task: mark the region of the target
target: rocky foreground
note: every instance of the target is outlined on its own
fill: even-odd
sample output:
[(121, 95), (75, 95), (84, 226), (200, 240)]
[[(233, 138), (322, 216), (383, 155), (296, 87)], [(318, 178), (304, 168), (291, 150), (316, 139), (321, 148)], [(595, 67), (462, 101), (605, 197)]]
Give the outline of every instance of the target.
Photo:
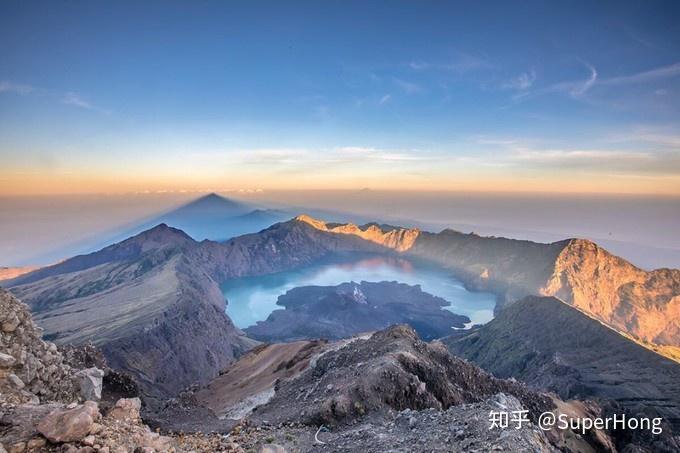
[[(212, 434), (152, 431), (141, 419), (143, 408), (140, 399), (128, 394), (136, 390), (121, 374), (109, 369), (94, 348), (69, 348), (63, 352), (40, 338), (41, 332), (34, 324), (26, 306), (6, 292), (1, 292), (0, 303), (2, 393), (0, 397), (0, 452), (16, 453), (38, 451), (79, 453), (228, 452), (367, 451), (512, 451), (572, 451), (611, 450), (613, 444), (605, 432), (593, 431), (584, 436), (571, 432), (540, 431), (534, 423), (538, 413), (545, 410), (560, 411), (569, 406), (596, 415), (598, 406), (562, 402), (550, 395), (533, 392), (517, 382), (496, 379), (477, 368), (451, 356), (441, 343), (425, 343), (407, 326), (396, 326), (367, 337), (338, 343), (308, 342), (281, 354), (249, 354), (250, 366), (258, 366), (259, 358), (266, 359), (278, 377), (273, 380), (262, 379), (259, 390), (271, 386), (273, 391), (269, 398), (256, 404), (253, 412), (246, 411), (229, 427)], [(529, 421), (520, 429), (509, 431), (488, 429), (490, 410), (525, 410)], [(183, 398), (185, 402), (197, 401), (189, 391)], [(219, 397), (220, 386), (212, 387), (215, 399)], [(78, 369), (82, 365), (94, 365), (90, 368)], [(193, 414), (202, 413), (194, 407)]]
[(115, 394), (135, 391), (135, 385), (118, 372), (96, 368), (79, 369), (67, 363), (91, 355), (91, 351), (70, 349), (62, 353), (54, 344), (41, 339), (42, 331), (34, 323), (27, 306), (0, 289), (0, 453), (13, 453), (47, 451), (75, 453), (104, 453), (216, 451), (243, 451), (238, 445), (220, 435), (177, 435), (165, 436), (151, 430), (140, 418), (141, 400), (135, 397), (110, 400)]

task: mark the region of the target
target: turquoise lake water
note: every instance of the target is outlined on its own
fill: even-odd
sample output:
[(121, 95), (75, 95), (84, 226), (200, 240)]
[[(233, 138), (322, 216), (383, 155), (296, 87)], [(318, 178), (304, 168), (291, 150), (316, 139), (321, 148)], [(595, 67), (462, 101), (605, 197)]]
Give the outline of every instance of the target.
[(273, 310), (283, 308), (276, 304), (277, 298), (292, 288), (311, 285), (332, 286), (345, 282), (362, 282), (396, 281), (412, 285), (420, 284), (423, 291), (443, 298), (452, 304), (447, 309), (455, 313), (468, 316), (474, 324), (484, 324), (492, 319), (496, 296), (490, 293), (472, 292), (465, 289), (461, 282), (453, 278), (450, 273), (438, 266), (422, 261), (397, 257), (357, 255), (350, 255), (324, 261), (314, 265), (289, 271), (257, 277), (249, 277), (230, 280), (222, 285), (222, 290), (228, 302), (227, 313), (238, 328), (245, 328), (265, 319)]

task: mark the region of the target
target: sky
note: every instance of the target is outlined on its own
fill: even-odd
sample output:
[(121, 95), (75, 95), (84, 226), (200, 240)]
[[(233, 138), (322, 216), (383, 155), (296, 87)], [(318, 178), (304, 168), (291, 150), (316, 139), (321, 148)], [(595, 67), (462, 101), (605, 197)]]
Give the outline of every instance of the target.
[(0, 1), (0, 195), (256, 190), (339, 189), (622, 193), (680, 195), (680, 3), (671, 1), (527, 2), (328, 2)]

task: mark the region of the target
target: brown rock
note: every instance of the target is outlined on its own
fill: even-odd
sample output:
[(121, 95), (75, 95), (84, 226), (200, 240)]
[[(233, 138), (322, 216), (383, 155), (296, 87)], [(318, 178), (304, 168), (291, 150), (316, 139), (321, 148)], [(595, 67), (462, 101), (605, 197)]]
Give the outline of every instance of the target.
[(15, 316), (13, 316), (13, 317), (9, 319), (2, 323), (2, 330), (5, 332), (9, 333), (14, 332), (20, 323), (19, 319)]
[(35, 438), (28, 441), (27, 446), (29, 450), (33, 449), (37, 449), (45, 447), (47, 441), (43, 438)]
[(21, 453), (25, 451), (26, 447), (26, 443), (24, 442), (17, 442), (9, 447), (8, 452), (9, 453)]
[(77, 406), (72, 409), (57, 409), (46, 416), (38, 425), (38, 431), (46, 437), (49, 441), (56, 443), (78, 441), (84, 438), (90, 431), (94, 422), (100, 416), (97, 404), (88, 400), (82, 405)]
[(141, 400), (138, 398), (122, 398), (117, 401), (115, 406), (109, 411), (108, 416), (114, 419), (121, 420), (129, 419), (130, 420), (137, 420), (140, 416), (139, 412), (141, 407)]
[(89, 435), (82, 439), (81, 443), (86, 446), (94, 446), (95, 442), (95, 438), (94, 435)]

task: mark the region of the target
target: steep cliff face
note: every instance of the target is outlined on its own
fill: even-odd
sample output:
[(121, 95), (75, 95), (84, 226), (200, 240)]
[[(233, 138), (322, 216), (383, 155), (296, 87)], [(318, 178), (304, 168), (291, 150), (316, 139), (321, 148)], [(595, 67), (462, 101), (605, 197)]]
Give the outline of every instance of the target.
[(225, 314), (225, 301), (216, 283), (192, 264), (186, 257), (180, 257), (173, 270), (177, 280), (174, 296), (168, 305), (154, 317), (141, 324), (136, 331), (131, 331), (128, 326), (116, 338), (101, 345), (110, 364), (113, 368), (131, 371), (148, 394), (158, 396), (171, 395), (194, 383), (206, 383), (237, 358), (258, 343), (246, 337)]
[(661, 269), (649, 272), (639, 269), (621, 258), (612, 255), (592, 242), (585, 240), (571, 240), (562, 250), (555, 261), (554, 272), (540, 291), (541, 294), (555, 296), (613, 327), (643, 340), (664, 345), (680, 346), (680, 270)]
[(495, 292), (501, 296), (501, 304), (535, 293), (552, 274), (555, 261), (567, 241), (548, 244), (494, 237), (481, 237), (474, 234), (466, 234), (451, 230), (445, 230), (438, 234), (428, 233), (421, 234), (408, 253), (434, 261), (449, 269), (471, 287)]

